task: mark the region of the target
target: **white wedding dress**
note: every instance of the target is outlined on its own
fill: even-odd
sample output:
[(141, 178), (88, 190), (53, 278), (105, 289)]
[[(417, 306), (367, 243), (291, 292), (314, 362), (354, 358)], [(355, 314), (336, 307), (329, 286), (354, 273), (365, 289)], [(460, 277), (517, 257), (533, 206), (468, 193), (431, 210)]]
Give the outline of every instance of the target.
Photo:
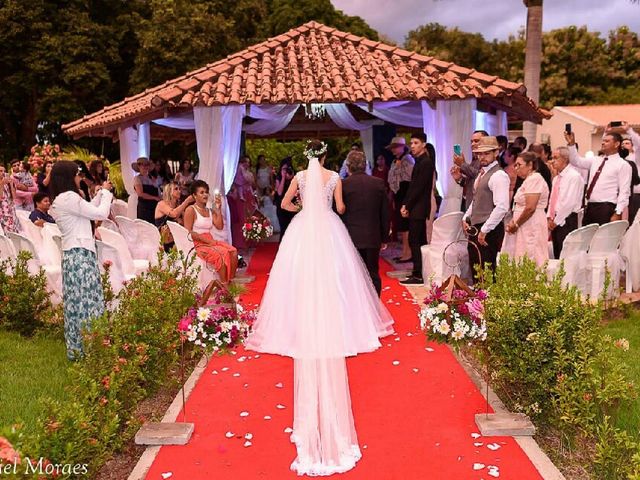
[(297, 446), (297, 457), (290, 467), (300, 475), (321, 476), (349, 471), (361, 457), (352, 414), (345, 357), (375, 350), (381, 345), (379, 338), (393, 333), (393, 319), (379, 299), (366, 269), (341, 220), (331, 209), (334, 193), (339, 177), (335, 172), (324, 185), (319, 160), (311, 159), (307, 170), (296, 175), (303, 208), (293, 219), (286, 232), (273, 265), (253, 330), (245, 342), (246, 349), (294, 357), (294, 421), (291, 439)]

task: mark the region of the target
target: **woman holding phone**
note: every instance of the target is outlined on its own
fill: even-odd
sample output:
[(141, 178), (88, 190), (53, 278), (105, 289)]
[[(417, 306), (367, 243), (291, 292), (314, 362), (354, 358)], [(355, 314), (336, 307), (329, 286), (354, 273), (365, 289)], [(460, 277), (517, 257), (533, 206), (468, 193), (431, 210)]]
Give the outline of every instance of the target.
[(222, 230), (224, 226), (222, 210), (222, 199), (220, 194), (216, 193), (214, 200), (214, 209), (206, 208), (209, 197), (209, 186), (204, 180), (196, 180), (191, 185), (191, 192), (195, 203), (186, 209), (184, 217), (184, 226), (190, 233), (194, 243), (197, 255), (201, 258), (217, 272), (223, 284), (228, 284), (230, 280), (234, 278), (238, 265), (238, 253), (235, 247), (224, 242), (215, 240), (213, 236), (213, 229)]

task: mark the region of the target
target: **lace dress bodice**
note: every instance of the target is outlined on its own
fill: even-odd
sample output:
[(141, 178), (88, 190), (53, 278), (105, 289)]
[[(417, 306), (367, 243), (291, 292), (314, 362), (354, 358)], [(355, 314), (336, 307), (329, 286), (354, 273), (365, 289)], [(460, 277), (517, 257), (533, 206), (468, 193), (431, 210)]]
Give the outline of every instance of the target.
[[(333, 204), (333, 199), (334, 191), (336, 187), (337, 183), (340, 178), (338, 173), (332, 171), (330, 177), (323, 186), (325, 197), (327, 209), (331, 209)], [(296, 178), (297, 180), (300, 197), (304, 206), (305, 183), (306, 181), (306, 171), (301, 171), (296, 174)]]

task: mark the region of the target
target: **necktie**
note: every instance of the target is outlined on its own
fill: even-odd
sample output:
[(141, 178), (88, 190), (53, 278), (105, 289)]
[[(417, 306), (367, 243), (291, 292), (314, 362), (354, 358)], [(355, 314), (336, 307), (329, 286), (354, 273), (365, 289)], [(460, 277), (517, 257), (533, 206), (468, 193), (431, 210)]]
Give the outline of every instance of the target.
[(558, 174), (553, 182), (552, 189), (550, 197), (548, 214), (548, 218), (553, 220), (555, 216), (559, 194), (559, 186), (562, 176)]
[(484, 168), (481, 168), (479, 173), (474, 183), (474, 193), (476, 192), (481, 179), (484, 176), (485, 172)]
[(600, 165), (593, 178), (586, 193), (586, 200), (588, 201), (590, 198), (596, 183), (598, 179), (602, 172), (604, 166), (608, 159), (606, 156)]

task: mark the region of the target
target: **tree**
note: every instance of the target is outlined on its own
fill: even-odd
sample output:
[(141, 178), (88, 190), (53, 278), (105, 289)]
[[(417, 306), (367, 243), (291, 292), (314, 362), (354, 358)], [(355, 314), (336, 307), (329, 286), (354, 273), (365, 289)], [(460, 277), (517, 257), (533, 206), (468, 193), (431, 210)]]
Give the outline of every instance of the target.
[[(524, 82), (528, 96), (537, 103), (539, 102), (542, 47), (542, 28), (543, 0), (522, 0), (527, 9), (526, 41), (524, 74)], [(524, 122), (523, 127), (523, 135), (530, 143), (536, 141), (537, 124), (532, 122)]]

